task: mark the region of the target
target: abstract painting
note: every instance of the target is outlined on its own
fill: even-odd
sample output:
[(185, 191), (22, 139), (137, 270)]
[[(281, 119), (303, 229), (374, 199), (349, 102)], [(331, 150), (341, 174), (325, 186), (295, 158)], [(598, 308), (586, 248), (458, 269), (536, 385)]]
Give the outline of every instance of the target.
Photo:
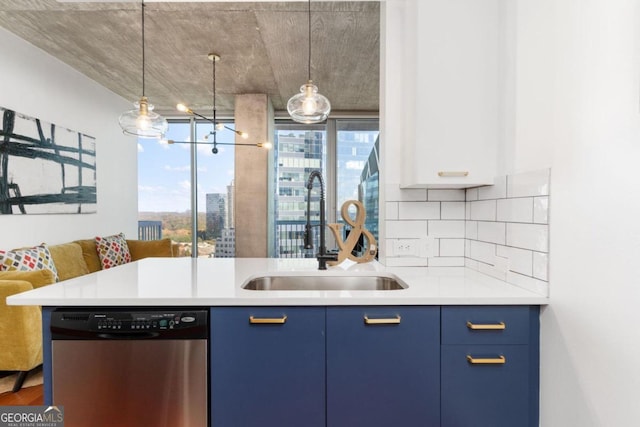
[(97, 209), (96, 186), (96, 138), (1, 107), (2, 118), (0, 133), (0, 214), (28, 214), (95, 213)]

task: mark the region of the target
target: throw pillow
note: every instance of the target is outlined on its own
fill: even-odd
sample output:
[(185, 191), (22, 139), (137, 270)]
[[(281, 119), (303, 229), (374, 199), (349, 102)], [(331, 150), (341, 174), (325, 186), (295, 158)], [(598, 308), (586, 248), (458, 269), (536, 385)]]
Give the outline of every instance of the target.
[(102, 237), (99, 236), (95, 237), (96, 247), (98, 255), (102, 264), (102, 269), (108, 269), (113, 267), (131, 262), (131, 257), (125, 237), (123, 233), (118, 233), (120, 234), (110, 236)]
[(82, 240), (77, 240), (73, 242), (79, 245), (82, 249), (83, 257), (90, 273), (100, 271), (102, 266), (96, 248), (96, 243), (95, 239), (86, 239)]
[(50, 252), (45, 244), (31, 248), (16, 249), (8, 251), (4, 251), (0, 250), (0, 271), (10, 271), (14, 270), (19, 271), (52, 270), (56, 283), (58, 280), (58, 276), (56, 267)]
[(144, 258), (153, 257), (172, 257), (172, 244), (171, 240), (167, 238), (168, 239), (150, 240), (146, 241), (142, 240), (126, 240), (131, 254), (132, 261), (136, 261)]
[(52, 245), (48, 247), (57, 268), (59, 280), (61, 281), (81, 276), (90, 273), (87, 264), (84, 259), (82, 249), (80, 245), (76, 243), (64, 243), (66, 244)]
[(26, 271), (0, 271), (0, 280), (18, 280), (30, 282), (34, 289), (47, 285), (55, 283), (55, 277), (52, 271), (47, 269), (42, 270)]

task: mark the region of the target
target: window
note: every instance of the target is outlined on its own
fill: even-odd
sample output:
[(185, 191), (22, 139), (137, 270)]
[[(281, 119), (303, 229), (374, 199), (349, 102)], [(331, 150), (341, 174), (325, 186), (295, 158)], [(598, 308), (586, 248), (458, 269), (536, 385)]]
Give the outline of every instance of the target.
[[(212, 152), (212, 126), (209, 122), (171, 120), (166, 138), (178, 142), (174, 144), (161, 143), (155, 140), (138, 140), (139, 229), (145, 226), (158, 226), (162, 229), (160, 237), (170, 238), (180, 246), (180, 255), (191, 256), (193, 236), (192, 191), (191, 171), (196, 164), (197, 198), (196, 230), (197, 234), (198, 257), (229, 257), (235, 254), (234, 212), (233, 208), (235, 151), (233, 145), (219, 145), (217, 155)], [(234, 143), (234, 133), (225, 129), (216, 133), (217, 143)], [(198, 143), (194, 152), (194, 163), (191, 156), (192, 144), (179, 142), (190, 141), (192, 126)]]
[[(229, 130), (216, 131), (217, 153), (212, 153), (212, 125), (206, 121), (171, 121), (166, 139), (187, 142), (193, 133), (198, 145), (188, 143), (162, 144), (152, 140), (139, 140), (139, 220), (159, 225), (162, 231), (161, 237), (168, 237), (180, 244), (181, 255), (191, 256), (194, 228), (196, 232), (198, 256), (211, 257), (233, 257), (235, 253), (234, 171), (235, 153), (233, 145), (235, 135)], [(306, 181), (311, 170), (321, 170), (325, 182), (327, 222), (344, 223), (340, 213), (342, 205), (348, 200), (359, 200), (364, 204), (367, 216), (365, 226), (378, 239), (378, 120), (332, 119), (321, 125), (303, 125), (291, 122), (276, 123), (274, 143), (274, 204), (273, 245), (270, 249), (270, 257), (313, 257), (318, 246), (318, 229), (314, 228), (314, 250), (304, 250), (304, 225), (306, 221), (307, 197)], [(318, 221), (320, 192), (316, 181), (310, 199), (311, 218), (314, 224)], [(195, 166), (197, 216), (194, 227), (192, 211), (192, 171)], [(335, 243), (329, 230), (326, 230), (328, 249), (335, 248)], [(345, 226), (343, 240), (348, 231)]]
[[(304, 250), (304, 226), (306, 221), (307, 197), (306, 181), (311, 170), (321, 170), (325, 183), (328, 222), (343, 222), (340, 212), (342, 204), (348, 200), (358, 200), (364, 203), (367, 215), (365, 226), (377, 237), (378, 229), (378, 120), (354, 120), (338, 119), (319, 125), (306, 125), (289, 122), (276, 123), (274, 143), (275, 157), (275, 195), (274, 246), (271, 251), (271, 257), (297, 257), (314, 256), (315, 250)], [(313, 223), (317, 223), (319, 215), (319, 193), (314, 182), (314, 189), (311, 194), (310, 210)], [(330, 231), (326, 230), (328, 248), (334, 246)], [(314, 247), (318, 247), (318, 233), (316, 227)]]

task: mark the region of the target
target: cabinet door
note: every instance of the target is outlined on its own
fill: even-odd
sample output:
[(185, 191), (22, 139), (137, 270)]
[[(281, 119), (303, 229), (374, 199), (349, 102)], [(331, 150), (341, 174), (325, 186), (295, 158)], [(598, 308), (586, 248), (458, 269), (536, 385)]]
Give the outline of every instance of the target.
[(291, 427), (310, 426), (325, 427), (325, 307), (225, 307), (211, 309), (211, 418), (213, 426), (262, 427), (266, 426)]
[(461, 188), (493, 184), (497, 171), (498, 142), (501, 138), (501, 100), (504, 95), (500, 80), (504, 60), (501, 50), (501, 36), (503, 25), (501, 1), (497, 0), (457, 0), (453, 1), (414, 1), (407, 11), (405, 29), (412, 42), (402, 47), (414, 55), (406, 55), (404, 70), (414, 68), (414, 74), (404, 72), (404, 96), (406, 138), (404, 142), (402, 186), (408, 188), (432, 187), (437, 188)]
[(489, 427), (538, 426), (539, 380), (539, 311), (537, 306), (448, 306), (442, 308), (441, 320), (442, 324), (442, 394), (442, 427)]
[[(440, 421), (439, 404), (440, 379), (439, 326), (439, 307), (329, 307), (327, 311), (327, 427), (341, 427), (438, 426)], [(387, 321), (400, 323), (383, 323)]]
[[(533, 426), (531, 419), (532, 414), (531, 399), (538, 399), (529, 393), (532, 389), (529, 374), (529, 347), (525, 345), (442, 345), (442, 427), (496, 427)], [(473, 362), (469, 360), (468, 356), (472, 357)]]

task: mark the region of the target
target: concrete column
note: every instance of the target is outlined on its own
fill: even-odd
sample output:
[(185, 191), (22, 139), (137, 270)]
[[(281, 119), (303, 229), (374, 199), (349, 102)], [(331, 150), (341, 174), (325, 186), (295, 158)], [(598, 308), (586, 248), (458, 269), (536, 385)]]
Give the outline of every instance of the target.
[[(268, 206), (270, 182), (269, 164), (270, 150), (248, 146), (236, 146), (235, 155), (235, 235), (236, 257), (268, 257), (268, 217), (269, 211)], [(235, 96), (235, 123), (236, 129), (249, 133), (249, 138), (245, 140), (236, 135), (236, 143), (243, 143), (254, 144), (267, 142), (272, 140), (271, 134), (273, 119), (273, 109), (266, 94), (245, 94)]]

